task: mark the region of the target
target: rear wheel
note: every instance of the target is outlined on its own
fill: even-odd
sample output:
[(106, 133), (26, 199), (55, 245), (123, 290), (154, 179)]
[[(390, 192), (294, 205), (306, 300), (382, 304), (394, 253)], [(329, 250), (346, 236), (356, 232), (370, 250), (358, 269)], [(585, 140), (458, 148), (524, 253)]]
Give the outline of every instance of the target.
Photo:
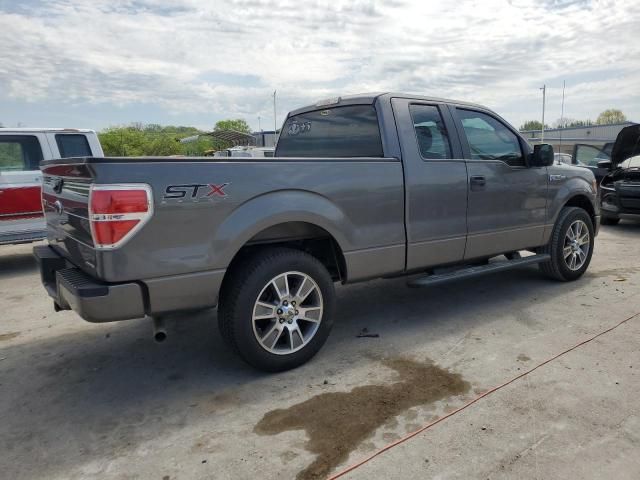
[(589, 265), (593, 251), (594, 241), (594, 230), (591, 218), (585, 210), (577, 207), (565, 207), (561, 212), (554, 227), (549, 243), (538, 252), (547, 253), (551, 255), (551, 260), (540, 264), (540, 268), (544, 273), (552, 278), (563, 281), (575, 280), (584, 274)]
[(236, 349), (245, 361), (256, 368), (267, 371), (281, 371), (297, 367), (312, 358), (325, 342), (331, 329), (335, 295), (333, 282), (326, 268), (314, 257), (298, 250), (283, 248), (271, 248), (252, 255), (234, 267), (221, 292), (218, 320), (221, 333), (229, 344)]

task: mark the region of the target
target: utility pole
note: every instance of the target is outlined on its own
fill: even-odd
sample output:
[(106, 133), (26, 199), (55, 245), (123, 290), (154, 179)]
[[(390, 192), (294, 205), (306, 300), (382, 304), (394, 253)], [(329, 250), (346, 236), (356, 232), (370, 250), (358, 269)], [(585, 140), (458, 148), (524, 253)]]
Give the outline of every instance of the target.
[(561, 111), (560, 131), (559, 146), (559, 151), (561, 154), (562, 146), (562, 137), (563, 129), (565, 128), (564, 119), (564, 111), (565, 93), (566, 81), (563, 81), (563, 90), (562, 94)]
[(273, 99), (274, 119), (274, 143), (275, 141), (277, 128), (276, 113), (276, 90), (275, 89), (273, 95)]
[(542, 118), (541, 137), (541, 143), (544, 143), (545, 118), (545, 114), (546, 94), (546, 84), (539, 90), (542, 90), (543, 94), (542, 113)]

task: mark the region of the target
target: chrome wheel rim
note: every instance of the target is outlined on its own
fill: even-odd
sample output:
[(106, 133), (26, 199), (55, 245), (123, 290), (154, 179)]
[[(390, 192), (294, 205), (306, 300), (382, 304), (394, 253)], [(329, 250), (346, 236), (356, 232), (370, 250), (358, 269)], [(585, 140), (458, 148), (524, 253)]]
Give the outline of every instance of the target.
[(569, 227), (565, 236), (563, 248), (563, 256), (565, 263), (570, 270), (575, 271), (580, 269), (586, 263), (590, 248), (590, 238), (589, 229), (583, 220), (575, 220)]
[(323, 299), (320, 289), (315, 281), (307, 274), (296, 271), (290, 271), (279, 275), (270, 280), (261, 291), (257, 298), (252, 311), (252, 322), (254, 335), (261, 347), (271, 353), (279, 355), (285, 355), (293, 353), (305, 347), (313, 338), (317, 332), (322, 320), (323, 308)]

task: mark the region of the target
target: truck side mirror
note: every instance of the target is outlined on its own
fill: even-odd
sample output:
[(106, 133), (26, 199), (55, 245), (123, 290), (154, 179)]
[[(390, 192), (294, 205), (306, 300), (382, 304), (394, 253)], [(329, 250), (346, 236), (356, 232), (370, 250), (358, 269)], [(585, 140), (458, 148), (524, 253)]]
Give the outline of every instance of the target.
[(612, 164), (613, 165), (611, 160), (602, 160), (597, 162), (597, 166), (598, 168), (610, 170), (612, 168)]
[(529, 166), (533, 167), (537, 167), (550, 166), (554, 164), (554, 153), (553, 146), (549, 144), (540, 144), (534, 146), (534, 152), (531, 154), (530, 159)]

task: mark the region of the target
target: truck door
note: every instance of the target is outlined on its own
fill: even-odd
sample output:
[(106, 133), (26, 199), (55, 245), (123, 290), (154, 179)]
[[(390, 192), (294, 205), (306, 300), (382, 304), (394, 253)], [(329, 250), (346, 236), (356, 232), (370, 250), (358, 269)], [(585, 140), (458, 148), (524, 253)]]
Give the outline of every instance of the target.
[(527, 166), (525, 144), (512, 128), (490, 112), (463, 107), (452, 107), (451, 109), (456, 121), (462, 146), (465, 155), (468, 175), (468, 199), (467, 222), (468, 231), (465, 260), (538, 246), (542, 243), (546, 213), (548, 175), (546, 167), (531, 168)]
[(402, 151), (405, 185), (405, 220), (407, 235), (407, 270), (414, 270), (435, 265), (463, 260), (466, 239), (467, 181), (467, 171), (450, 113), (446, 106), (438, 103), (394, 98), (392, 104)]
[(584, 167), (589, 169), (593, 172), (599, 186), (602, 180), (610, 171), (606, 168), (602, 168), (598, 167), (598, 162), (605, 160), (610, 160), (611, 144), (609, 144), (609, 151), (607, 152), (605, 148), (598, 148), (594, 146), (585, 144), (575, 144), (573, 151), (573, 162), (578, 166)]
[(39, 164), (43, 157), (42, 145), (47, 145), (40, 142), (45, 138), (40, 134), (0, 134), (0, 243), (9, 243), (32, 239), (32, 235), (36, 234), (40, 236), (44, 235), (45, 226), (43, 217), (41, 199), (41, 176), (39, 168)]

